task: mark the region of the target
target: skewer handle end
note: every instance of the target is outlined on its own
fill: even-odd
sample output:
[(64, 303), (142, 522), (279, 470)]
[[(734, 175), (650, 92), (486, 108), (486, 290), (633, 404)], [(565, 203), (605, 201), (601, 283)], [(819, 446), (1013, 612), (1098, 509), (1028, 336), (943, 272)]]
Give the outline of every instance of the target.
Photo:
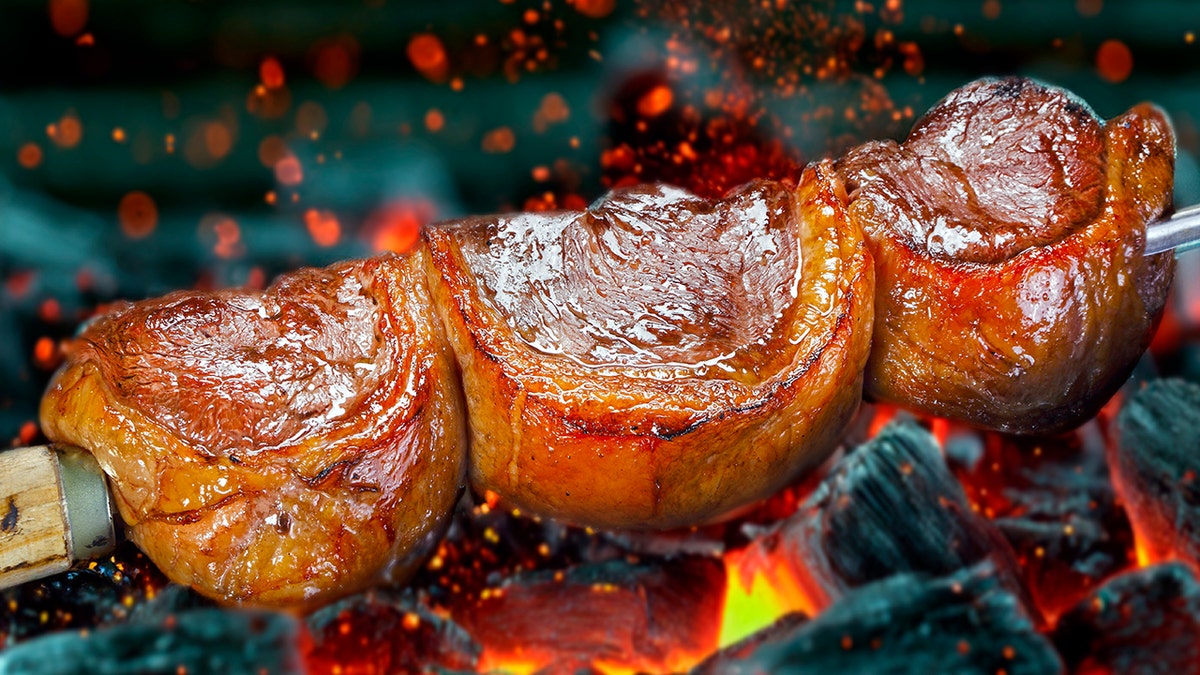
[(90, 454), (76, 448), (52, 446), (33, 446), (0, 452), (0, 588), (10, 587), (67, 570), (75, 561), (93, 558), (107, 553), (115, 547), (116, 538), (111, 499), (103, 472)]

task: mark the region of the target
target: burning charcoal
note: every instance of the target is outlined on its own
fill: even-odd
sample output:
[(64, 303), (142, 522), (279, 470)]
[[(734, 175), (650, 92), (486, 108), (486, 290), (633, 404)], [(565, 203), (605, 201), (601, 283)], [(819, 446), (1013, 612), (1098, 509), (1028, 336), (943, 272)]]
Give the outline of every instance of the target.
[(624, 671), (674, 672), (688, 667), (717, 648), (726, 571), (719, 559), (690, 556), (666, 562), (632, 564), (622, 561), (580, 566), (564, 572), (540, 572), (512, 578), (474, 602), (456, 609), (454, 615), (484, 648), (479, 671), (519, 669), (526, 673), (551, 666), (554, 672), (578, 672), (602, 663)]
[(1200, 673), (1200, 588), (1193, 570), (1177, 562), (1145, 568), (1116, 577), (1098, 589), (1061, 618), (1053, 636), (1055, 643), (1073, 673), (1111, 673), (1115, 675), (1146, 675), (1167, 673), (1185, 675)]
[(1117, 441), (1112, 448), (1113, 481), (1126, 506), (1136, 537), (1140, 559), (1144, 562), (1157, 562), (1181, 558), (1200, 565), (1200, 485), (1196, 482), (1200, 468), (1200, 386), (1180, 380), (1159, 380), (1150, 383), (1130, 398), (1117, 417)]
[(1017, 597), (1007, 590), (989, 561), (945, 577), (933, 579), (920, 574), (901, 574), (852, 590), (812, 621), (793, 626), (749, 649), (737, 646), (716, 655), (692, 672), (696, 675), (768, 673), (1005, 673), (1009, 675), (1057, 673), (1063, 668), (1051, 644), (1037, 632)]
[(556, 521), (539, 519), (504, 509), (493, 493), (477, 504), (468, 493), (458, 505), (448, 531), (434, 554), (410, 585), (427, 591), (433, 602), (440, 605), (476, 598), (481, 591), (505, 578), (522, 571), (543, 568), (559, 569), (586, 562), (597, 562), (621, 558), (625, 551), (592, 531), (565, 525)]
[(694, 668), (692, 672), (698, 675), (717, 672), (719, 668), (739, 660), (751, 657), (760, 646), (788, 639), (792, 635), (811, 618), (803, 612), (790, 612), (780, 617), (765, 628), (753, 633), (747, 637), (725, 647), (711, 655)]
[(143, 624), (164, 622), (169, 620), (170, 615), (184, 613), (195, 610), (216, 608), (217, 604), (212, 600), (200, 595), (189, 587), (171, 583), (155, 594), (153, 598), (133, 607), (129, 615), (129, 621)]
[(346, 599), (320, 610), (309, 617), (307, 624), (313, 643), (305, 657), (308, 673), (315, 675), (346, 672), (413, 673), (439, 669), (475, 671), (480, 649), (465, 630), (451, 620), (440, 617), (409, 597), (373, 591)]
[(165, 578), (131, 543), (125, 542), (109, 556), (57, 575), (4, 590), (0, 597), (0, 643), (19, 641), (57, 630), (93, 627), (123, 620), (167, 585)]
[(285, 614), (261, 611), (204, 609), (172, 615), (165, 621), (149, 623), (132, 622), (91, 632), (74, 632), (46, 635), (12, 647), (0, 654), (0, 675), (69, 675), (86, 672), (118, 674), (247, 673), (298, 674), (304, 672), (299, 656), (299, 627), (295, 618)]
[(817, 608), (829, 605), (850, 589), (903, 572), (920, 572), (941, 576), (988, 558), (994, 562), (1005, 585), (1023, 598), (1025, 594), (1017, 578), (1015, 557), (1007, 542), (991, 523), (972, 511), (958, 482), (948, 469), (932, 436), (913, 423), (889, 424), (875, 439), (856, 449), (838, 464), (805, 504), (777, 530), (753, 543), (763, 560), (780, 554)]
[[(1105, 440), (1098, 424), (1093, 422), (1070, 434), (1051, 438), (1019, 437), (963, 430), (946, 443), (951, 466), (959, 478), (974, 509), (992, 520), (1016, 550), (1023, 578), (1040, 610), (1050, 618), (1069, 608), (1101, 582), (1132, 564), (1132, 533), (1124, 511), (1117, 502), (1105, 454)], [(963, 452), (972, 439), (979, 453)], [(969, 456), (970, 462), (954, 461)]]

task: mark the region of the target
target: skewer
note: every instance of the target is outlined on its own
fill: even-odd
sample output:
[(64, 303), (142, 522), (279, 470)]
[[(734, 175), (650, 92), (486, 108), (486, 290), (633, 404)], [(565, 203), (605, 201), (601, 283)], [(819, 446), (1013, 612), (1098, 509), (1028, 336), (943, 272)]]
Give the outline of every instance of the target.
[[(111, 497), (104, 474), (91, 456), (80, 450), (63, 446), (40, 446), (7, 450), (0, 455), (0, 589), (67, 570), (75, 561), (90, 559), (111, 551), (117, 540)], [(1147, 227), (1145, 254), (1150, 255), (1174, 250), (1177, 254), (1200, 246), (1200, 204), (1176, 212), (1172, 217)]]
[(111, 551), (117, 542), (111, 497), (104, 474), (93, 456), (77, 447), (43, 445), (6, 450), (0, 454), (0, 589), (65, 571), (76, 561), (91, 559)]
[(1147, 228), (1145, 250), (1145, 255), (1150, 255), (1174, 250), (1177, 255), (1190, 249), (1200, 246), (1200, 205), (1195, 205), (1177, 212), (1168, 219), (1152, 225)]

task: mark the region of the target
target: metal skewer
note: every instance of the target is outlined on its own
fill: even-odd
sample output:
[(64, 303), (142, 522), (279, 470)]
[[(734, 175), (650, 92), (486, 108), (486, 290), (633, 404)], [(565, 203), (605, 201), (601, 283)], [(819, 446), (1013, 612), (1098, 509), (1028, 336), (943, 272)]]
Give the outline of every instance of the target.
[(1200, 205), (1195, 205), (1177, 212), (1167, 220), (1150, 225), (1147, 229), (1146, 235), (1145, 254), (1150, 255), (1173, 250), (1178, 254), (1190, 249), (1200, 246)]

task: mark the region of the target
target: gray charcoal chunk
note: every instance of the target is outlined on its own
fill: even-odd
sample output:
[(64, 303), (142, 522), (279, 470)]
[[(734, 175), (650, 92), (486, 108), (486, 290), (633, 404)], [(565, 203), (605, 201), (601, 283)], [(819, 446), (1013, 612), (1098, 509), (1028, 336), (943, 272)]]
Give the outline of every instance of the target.
[(163, 622), (130, 623), (91, 632), (66, 632), (50, 634), (21, 643), (0, 653), (0, 675), (74, 675), (81, 672), (96, 675), (156, 674), (173, 675), (182, 671), (191, 675), (253, 673), (272, 675), (300, 674), (304, 672), (299, 649), (299, 624), (291, 615), (265, 611), (200, 609), (173, 615)]
[(1117, 441), (1113, 448), (1113, 480), (1124, 502), (1140, 545), (1153, 562), (1181, 557), (1195, 564), (1200, 563), (1200, 386), (1182, 380), (1166, 379), (1149, 383), (1129, 399), (1117, 417)]
[(824, 673), (849, 674), (971, 674), (1046, 675), (1062, 672), (1062, 663), (1049, 641), (1036, 630), (1017, 597), (1003, 587), (991, 562), (985, 562), (944, 577), (933, 578), (920, 574), (902, 574), (855, 589), (812, 620), (757, 644), (748, 654), (740, 650), (737, 657), (715, 657), (694, 671), (693, 675), (745, 675), (764, 673), (800, 675)]
[(1072, 672), (1106, 672), (1115, 675), (1190, 675), (1200, 673), (1200, 586), (1193, 571), (1182, 563), (1168, 563), (1126, 573), (1110, 580), (1061, 617), (1052, 638)]
[(914, 423), (889, 424), (879, 435), (844, 458), (796, 513), (783, 523), (782, 527), (758, 544), (778, 549), (821, 604), (835, 600), (850, 589), (908, 571), (941, 576), (987, 559), (993, 562), (1002, 583), (1028, 607), (1033, 607), (1020, 580), (1014, 552), (994, 524), (972, 510), (959, 483), (949, 470), (932, 436)]

